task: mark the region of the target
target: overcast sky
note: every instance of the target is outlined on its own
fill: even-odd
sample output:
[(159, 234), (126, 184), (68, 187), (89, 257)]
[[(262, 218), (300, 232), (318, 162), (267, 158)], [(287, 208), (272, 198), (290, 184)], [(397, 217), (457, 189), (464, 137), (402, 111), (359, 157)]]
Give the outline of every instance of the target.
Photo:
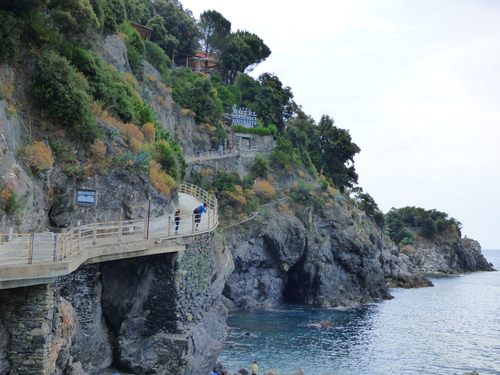
[(290, 86), (297, 102), (305, 112), (317, 120), (325, 113), (334, 118), (338, 127), (348, 129), (354, 142), (362, 149), (355, 159), (355, 167), (359, 175), (359, 185), (374, 198), (384, 213), (394, 207), (414, 206), (446, 212), (463, 224), (462, 234), (479, 241), (484, 249), (500, 249), (500, 1), (496, 0), (342, 0), (294, 2), (254, 0), (250, 2), (239, 2), (232, 0), (181, 0), (184, 7), (191, 10), (196, 20), (204, 10), (217, 10), (232, 23), (232, 32), (241, 29), (256, 33), (271, 49), (272, 55), (251, 74), (256, 77), (263, 72), (275, 73), (285, 86)]

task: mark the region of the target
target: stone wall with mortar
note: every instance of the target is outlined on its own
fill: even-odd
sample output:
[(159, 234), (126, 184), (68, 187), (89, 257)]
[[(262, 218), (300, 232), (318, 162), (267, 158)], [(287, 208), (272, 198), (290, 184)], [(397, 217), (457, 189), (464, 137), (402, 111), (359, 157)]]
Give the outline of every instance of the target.
[(24, 374), (28, 375), (41, 374), (50, 374), (50, 360), (49, 351), (51, 343), (54, 312), (54, 286), (48, 284), (16, 289), (0, 290), (0, 321), (4, 328), (3, 337), (0, 341), (4, 343), (4, 353), (0, 354), (3, 359), (0, 366), (0, 374)]
[(197, 242), (188, 246), (186, 251), (178, 254), (178, 263), (179, 267), (177, 280), (179, 312), (179, 318), (184, 323), (195, 321), (200, 321), (204, 315), (210, 308), (214, 302), (210, 297), (210, 291), (212, 280), (213, 258), (212, 237), (210, 234), (206, 234)]

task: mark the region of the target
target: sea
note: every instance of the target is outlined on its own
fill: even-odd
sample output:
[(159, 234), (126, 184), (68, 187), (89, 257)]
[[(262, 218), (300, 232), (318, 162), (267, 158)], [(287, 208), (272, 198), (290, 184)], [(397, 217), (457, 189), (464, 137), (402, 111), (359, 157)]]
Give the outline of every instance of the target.
[[(271, 369), (282, 375), (296, 375), (300, 366), (306, 375), (438, 375), (462, 375), (476, 370), (480, 375), (500, 375), (500, 272), (478, 272), (461, 275), (430, 277), (435, 287), (408, 289), (391, 289), (394, 299), (347, 309), (329, 309), (285, 304), (275, 308), (254, 312), (235, 312), (228, 317), (229, 335), (219, 359), (223, 366), (232, 374), (243, 368), (249, 369), (254, 360), (258, 361), (260, 375)], [(482, 250), (483, 255), (500, 271), (500, 250)], [(332, 328), (319, 328), (318, 322), (331, 321)]]

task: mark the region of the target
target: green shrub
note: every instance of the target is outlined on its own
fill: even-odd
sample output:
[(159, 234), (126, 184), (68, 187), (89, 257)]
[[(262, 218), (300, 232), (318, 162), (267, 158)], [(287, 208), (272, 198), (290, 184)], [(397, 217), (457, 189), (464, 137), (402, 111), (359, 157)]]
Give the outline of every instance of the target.
[(132, 84), (127, 81), (124, 76), (117, 71), (111, 68), (107, 68), (111, 76), (112, 85), (111, 86), (112, 96), (109, 98), (113, 106), (115, 113), (125, 122), (143, 125), (139, 123), (139, 117), (136, 111), (137, 107), (140, 103), (140, 99), (136, 94)]
[(247, 213), (257, 212), (255, 211), (257, 211), (259, 207), (259, 203), (258, 199), (255, 198), (248, 202), (247, 209)]
[(22, 25), (22, 41), (32, 47), (38, 48), (44, 46), (48, 46), (55, 50), (62, 44), (62, 36), (60, 35), (53, 22), (49, 21), (45, 12), (30, 12), (25, 15), (26, 17), (21, 25)]
[(162, 140), (166, 142), (175, 154), (176, 164), (178, 172), (177, 174), (179, 179), (183, 179), (185, 177), (187, 166), (184, 156), (183, 150), (179, 143), (175, 140), (169, 132), (162, 127), (158, 127), (156, 123), (154, 123), (156, 130), (156, 138), (158, 141), (158, 143), (162, 143)]
[(78, 163), (73, 163), (75, 164), (66, 164), (63, 169), (63, 171), (67, 176), (75, 178), (80, 181), (83, 181), (87, 176), (88, 178), (88, 169), (86, 165)]
[(241, 179), (236, 171), (228, 172), (221, 172), (218, 174), (218, 178), (213, 181), (212, 185), (214, 189), (218, 192), (226, 191), (235, 192), (235, 185), (243, 185)]
[(89, 89), (94, 101), (98, 101), (103, 103), (111, 114), (117, 116), (124, 122), (142, 125), (139, 121), (140, 116), (137, 111), (141, 109), (141, 102), (131, 83), (127, 81), (125, 77), (112, 67), (108, 66), (100, 56), (77, 45), (68, 45), (65, 53), (81, 73), (82, 72), (88, 80)]
[(2, 44), (0, 50), (0, 63), (12, 61), (17, 55), (19, 48), (20, 32), (19, 28), (19, 24), (17, 20), (12, 13), (4, 11), (0, 11), (0, 39)]
[(270, 170), (270, 167), (269, 160), (265, 157), (261, 155), (257, 155), (251, 167), (251, 170), (257, 178), (258, 177), (266, 178)]
[[(105, 33), (111, 33), (117, 30), (118, 25), (122, 24), (126, 19), (126, 9), (123, 0), (92, 0), (92, 4), (95, 12), (96, 8), (96, 3), (102, 2), (100, 6), (102, 13), (102, 28)], [(96, 14), (100, 14), (100, 11), (97, 11)]]
[(437, 233), (437, 228), (436, 224), (432, 218), (428, 217), (423, 220), (421, 224), (420, 233), (425, 237), (429, 238), (433, 238)]
[(8, 213), (14, 213), (18, 211), (21, 206), (18, 195), (14, 189), (5, 185), (2, 181), (0, 184), (0, 209)]
[(195, 112), (195, 118), (197, 123), (216, 123), (221, 118), (224, 111), (220, 98), (216, 95), (216, 91), (208, 77), (202, 73), (193, 73), (189, 68), (173, 71), (172, 78), (173, 98), (175, 102), (185, 108), (190, 109)]
[(150, 106), (149, 105), (144, 103), (145, 102), (138, 102), (136, 106), (136, 111), (138, 118), (138, 124), (143, 125), (147, 123), (153, 123), (155, 122), (154, 117), (154, 113)]
[(243, 126), (239, 125), (232, 125), (232, 130), (236, 132), (248, 134), (255, 134), (261, 136), (268, 136), (275, 135), (276, 133), (276, 127), (277, 126), (271, 125), (267, 128), (262, 127), (252, 128), (247, 128)]
[(139, 32), (131, 27), (129, 22), (123, 22), (120, 28), (127, 36), (125, 43), (127, 51), (128, 59), (133, 73), (136, 75), (142, 76), (143, 68), (143, 59), (146, 51), (144, 43), (141, 38)]
[(145, 49), (145, 54), (146, 60), (150, 63), (161, 73), (164, 80), (170, 75), (169, 71), (173, 64), (172, 60), (166, 55), (162, 48), (155, 43), (150, 41), (144, 41)]
[(376, 211), (372, 216), (378, 226), (383, 229), (385, 224), (385, 220), (383, 212), (379, 211)]
[(41, 58), (37, 62), (37, 68), (32, 80), (31, 87), (31, 91), (39, 107), (43, 109), (48, 116), (58, 120), (68, 128), (71, 135), (85, 142), (91, 142), (101, 135), (91, 111), (92, 98), (87, 91), (89, 89), (86, 80), (80, 75), (76, 71), (70, 64), (67, 59), (51, 51), (44, 51)]
[(402, 238), (399, 242), (398, 245), (398, 246), (402, 247), (413, 244), (415, 240), (414, 239), (412, 235), (411, 237), (411, 232), (408, 231), (406, 234), (407, 234), (407, 236)]
[(179, 174), (178, 170), (176, 157), (174, 152), (168, 143), (163, 141), (156, 143), (155, 148), (155, 153), (154, 158), (160, 165), (164, 171), (175, 179), (179, 179)]
[(242, 95), (241, 91), (239, 87), (235, 85), (230, 85), (229, 87), (228, 85), (228, 90), (232, 93), (237, 107), (240, 107), (242, 103)]
[(322, 202), (321, 198), (314, 193), (313, 189), (313, 185), (307, 183), (301, 180), (291, 188), (291, 195), (293, 202), (307, 206), (311, 206), (316, 209), (320, 209), (322, 205), (321, 202)]
[(63, 0), (51, 0), (49, 6), (50, 11), (49, 14), (51, 19), (60, 32), (68, 36), (74, 36), (78, 34), (84, 34), (90, 30), (98, 27), (99, 23), (94, 11), (88, 0), (71, 1)]
[(54, 152), (58, 160), (62, 161), (66, 163), (75, 163), (77, 159), (76, 155), (77, 151), (75, 150), (71, 150), (69, 142), (56, 139), (50, 139), (49, 144)]
[(289, 140), (280, 135), (277, 138), (277, 146), (270, 154), (269, 158), (275, 169), (289, 169), (293, 167), (301, 167), (303, 166), (300, 155), (300, 151), (294, 148)]
[(236, 98), (234, 96), (233, 92), (227, 88), (228, 87), (221, 85), (219, 85), (215, 87), (217, 91), (217, 94), (222, 103), (223, 106), (232, 108), (232, 106), (237, 104)]

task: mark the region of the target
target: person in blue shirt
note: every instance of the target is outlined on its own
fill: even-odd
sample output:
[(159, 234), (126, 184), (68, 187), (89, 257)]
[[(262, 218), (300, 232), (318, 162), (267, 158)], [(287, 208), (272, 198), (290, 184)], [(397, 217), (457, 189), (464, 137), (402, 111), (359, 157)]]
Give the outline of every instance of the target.
[(198, 227), (201, 220), (202, 213), (206, 213), (207, 211), (207, 203), (203, 203), (205, 204), (201, 205), (198, 207), (193, 211), (194, 215), (195, 225), (195, 231), (198, 231)]
[(175, 230), (175, 235), (178, 235), (179, 233), (178, 231), (179, 229), (181, 217), (181, 209), (179, 208), (178, 207), (174, 214)]

